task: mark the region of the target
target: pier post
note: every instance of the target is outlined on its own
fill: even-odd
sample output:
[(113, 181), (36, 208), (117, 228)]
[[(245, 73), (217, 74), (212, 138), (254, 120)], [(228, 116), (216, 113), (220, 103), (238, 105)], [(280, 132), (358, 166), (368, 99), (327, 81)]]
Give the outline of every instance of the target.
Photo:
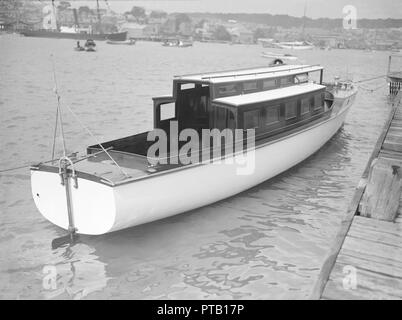
[(402, 186), (402, 162), (396, 162), (396, 161), (383, 158), (376, 158), (372, 163), (370, 170), (368, 181), (365, 192), (362, 199), (361, 206), (360, 215), (365, 217), (388, 221), (394, 221), (397, 215), (400, 201)]

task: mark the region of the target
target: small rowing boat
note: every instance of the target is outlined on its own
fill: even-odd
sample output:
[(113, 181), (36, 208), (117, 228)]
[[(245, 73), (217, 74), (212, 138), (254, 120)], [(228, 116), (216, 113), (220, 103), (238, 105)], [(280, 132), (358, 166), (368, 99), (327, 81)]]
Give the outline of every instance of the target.
[[(146, 223), (178, 214), (230, 197), (265, 181), (296, 165), (320, 149), (341, 127), (357, 92), (351, 82), (323, 83), (323, 67), (316, 65), (274, 65), (276, 66), (176, 76), (173, 81), (172, 95), (153, 98), (154, 129), (141, 133), (89, 146), (85, 155), (67, 154), (64, 148), (64, 156), (52, 162), (35, 164), (31, 168), (32, 195), (38, 209), (47, 220), (71, 233), (99, 235)], [(64, 127), (59, 120), (60, 131)]]

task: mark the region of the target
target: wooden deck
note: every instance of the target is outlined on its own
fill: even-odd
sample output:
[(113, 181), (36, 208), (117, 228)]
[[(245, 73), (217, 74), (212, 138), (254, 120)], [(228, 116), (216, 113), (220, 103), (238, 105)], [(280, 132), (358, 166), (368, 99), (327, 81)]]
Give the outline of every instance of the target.
[(378, 161), (383, 159), (402, 166), (402, 115), (401, 92), (395, 99), (388, 119), (371, 155), (366, 167), (338, 233), (322, 268), (310, 298), (315, 299), (402, 299), (402, 196), (399, 192), (399, 208), (396, 218), (392, 221), (384, 221), (359, 215), (361, 210), (371, 166), (374, 160)]

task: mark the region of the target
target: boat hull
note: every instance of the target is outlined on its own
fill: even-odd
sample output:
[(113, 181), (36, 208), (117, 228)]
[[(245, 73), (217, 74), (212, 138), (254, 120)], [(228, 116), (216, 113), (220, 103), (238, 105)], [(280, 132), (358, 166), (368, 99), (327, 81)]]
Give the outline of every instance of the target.
[[(78, 188), (70, 187), (74, 223), (78, 233), (94, 235), (102, 234), (146, 223), (171, 216), (204, 206), (237, 194), (263, 182), (293, 167), (313, 154), (323, 146), (340, 128), (344, 121), (348, 110), (354, 99), (354, 95), (334, 103), (332, 111), (334, 115), (319, 123), (287, 136), (263, 145), (257, 146), (254, 153), (247, 153), (247, 163), (253, 164), (248, 173), (244, 175), (245, 165), (236, 158), (242, 155), (231, 155), (234, 159), (233, 163), (229, 164), (224, 161), (217, 163), (194, 164), (171, 172), (167, 171), (160, 174), (114, 186), (82, 178), (78, 178)], [(65, 187), (60, 184), (60, 177), (56, 171), (50, 172), (33, 169), (31, 178), (33, 198), (39, 210), (45, 218), (64, 229), (68, 229), (68, 217), (65, 193)], [(244, 170), (241, 175), (239, 170)]]
[(66, 32), (62, 32), (43, 30), (24, 30), (20, 32), (23, 36), (32, 37), (52, 38), (63, 39), (84, 40), (91, 39), (101, 41), (106, 40), (121, 41), (125, 41), (127, 37), (127, 32), (122, 32), (106, 34), (101, 33), (101, 34), (74, 33)]
[(115, 41), (113, 40), (107, 40), (106, 42), (107, 44), (116, 45), (135, 45), (136, 43), (136, 41), (134, 40)]

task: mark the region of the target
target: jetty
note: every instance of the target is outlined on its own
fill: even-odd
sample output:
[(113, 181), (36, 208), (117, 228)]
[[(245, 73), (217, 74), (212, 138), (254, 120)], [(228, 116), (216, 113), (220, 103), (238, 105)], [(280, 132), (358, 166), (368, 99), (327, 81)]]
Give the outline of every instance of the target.
[[(397, 81), (394, 81), (390, 114), (379, 137), (358, 185), (327, 257), (323, 265), (310, 297), (312, 299), (402, 299), (402, 155), (402, 92), (396, 89)], [(398, 85), (402, 83), (402, 78)]]

